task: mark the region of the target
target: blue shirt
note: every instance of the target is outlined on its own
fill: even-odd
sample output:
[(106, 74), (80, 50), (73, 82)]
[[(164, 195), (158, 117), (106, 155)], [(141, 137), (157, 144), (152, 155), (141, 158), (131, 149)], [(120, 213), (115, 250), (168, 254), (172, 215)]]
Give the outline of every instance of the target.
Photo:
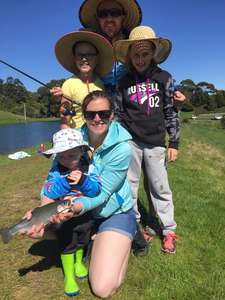
[(53, 200), (57, 199), (66, 195), (72, 195), (75, 197), (86, 196), (90, 197), (94, 197), (98, 195), (101, 189), (100, 177), (97, 175), (97, 171), (93, 164), (89, 165), (87, 173), (83, 173), (82, 179), (81, 183), (77, 184), (72, 184), (67, 177), (70, 173), (70, 171), (58, 164), (57, 158), (54, 159), (52, 167), (49, 173), (46, 181), (42, 189), (41, 194)]

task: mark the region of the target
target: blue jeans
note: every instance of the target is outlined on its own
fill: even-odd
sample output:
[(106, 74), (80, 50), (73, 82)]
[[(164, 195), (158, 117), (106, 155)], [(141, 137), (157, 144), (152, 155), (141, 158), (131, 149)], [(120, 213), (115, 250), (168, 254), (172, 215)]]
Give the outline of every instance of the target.
[(132, 241), (134, 237), (137, 229), (136, 226), (136, 221), (135, 214), (132, 208), (128, 211), (123, 213), (117, 214), (115, 214), (105, 219), (97, 219), (97, 228), (98, 226), (97, 233), (98, 233), (106, 231), (114, 231), (122, 234), (128, 236)]

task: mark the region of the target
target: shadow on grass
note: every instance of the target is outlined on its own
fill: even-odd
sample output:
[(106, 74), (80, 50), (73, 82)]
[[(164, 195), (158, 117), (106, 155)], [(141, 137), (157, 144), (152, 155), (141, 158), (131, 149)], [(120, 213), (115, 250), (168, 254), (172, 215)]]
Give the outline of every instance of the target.
[(140, 213), (141, 217), (141, 222), (143, 226), (146, 226), (147, 224), (148, 217), (148, 213), (145, 206), (141, 203), (143, 203), (141, 199), (139, 197), (138, 200), (138, 209)]
[(28, 267), (19, 269), (18, 272), (20, 276), (25, 276), (27, 273), (32, 272), (41, 272), (49, 269), (53, 266), (60, 267), (60, 263), (58, 245), (57, 240), (42, 240), (32, 245), (28, 251), (31, 255), (37, 256), (41, 256), (45, 257), (38, 262)]
[[(143, 204), (143, 202), (139, 197), (138, 200), (138, 209), (141, 215), (141, 223), (143, 227), (149, 226), (155, 233), (157, 235), (161, 238), (163, 237), (162, 230), (160, 223), (158, 219), (154, 214), (152, 210), (152, 212), (148, 212), (146, 208)], [(153, 211), (153, 208), (152, 209)]]

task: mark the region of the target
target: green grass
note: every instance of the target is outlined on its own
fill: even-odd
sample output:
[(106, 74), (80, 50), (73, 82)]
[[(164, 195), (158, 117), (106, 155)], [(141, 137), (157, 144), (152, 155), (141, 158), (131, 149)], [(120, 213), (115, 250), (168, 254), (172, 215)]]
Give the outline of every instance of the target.
[[(161, 242), (157, 237), (153, 240), (151, 250), (148, 256), (136, 258), (131, 254), (127, 276), (119, 292), (112, 297), (116, 300), (202, 300), (225, 300), (225, 262), (224, 258), (225, 240), (225, 220), (224, 216), (225, 208), (225, 147), (224, 130), (213, 127), (192, 124), (183, 124), (181, 144), (178, 162), (169, 164), (168, 169), (171, 188), (174, 196), (175, 216), (178, 225), (177, 232), (179, 239), (177, 243), (177, 252), (173, 255), (165, 255), (161, 253)], [(1, 294), (0, 299), (16, 299), (20, 300), (37, 299), (67, 299), (63, 295), (63, 276), (57, 258), (56, 245), (54, 241), (38, 241), (16, 236), (9, 245), (0, 244), (0, 278)], [(12, 224), (22, 216), (25, 211), (39, 204), (39, 191), (52, 161), (36, 155), (35, 147), (27, 151), (33, 156), (20, 161), (10, 161), (4, 156), (0, 156), (1, 178), (0, 182), (1, 194), (1, 218), (0, 227)], [(85, 300), (96, 299), (91, 293), (87, 282), (80, 282), (81, 294), (77, 299)], [(139, 196), (145, 209), (147, 209), (147, 200), (141, 184)], [(23, 275), (19, 276), (18, 270)]]
[(215, 127), (218, 128), (222, 128), (222, 124), (221, 120), (218, 120), (214, 119), (215, 115), (220, 116), (225, 116), (225, 114), (223, 113), (216, 113), (198, 114), (196, 116), (198, 117), (195, 119), (191, 119), (192, 115), (195, 115), (193, 112), (181, 112), (180, 114), (181, 120), (185, 123), (191, 123), (204, 128), (207, 126), (209, 128)]
[[(4, 111), (0, 111), (0, 125), (8, 124), (19, 123), (24, 123), (25, 121), (24, 116), (18, 115), (8, 112)], [(31, 118), (27, 117), (26, 120), (26, 122), (43, 121), (47, 121), (56, 120), (56, 118)]]

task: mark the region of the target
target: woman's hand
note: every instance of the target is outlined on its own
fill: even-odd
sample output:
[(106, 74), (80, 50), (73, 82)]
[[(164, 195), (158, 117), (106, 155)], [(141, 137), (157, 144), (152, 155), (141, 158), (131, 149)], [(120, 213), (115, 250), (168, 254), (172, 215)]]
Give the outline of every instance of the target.
[(27, 219), (29, 221), (32, 217), (32, 210), (30, 210), (26, 212), (23, 218), (23, 219)]
[[(45, 225), (43, 224), (37, 224), (39, 225), (34, 225), (28, 230), (20, 230), (20, 232), (18, 232), (22, 235), (25, 235), (31, 238), (36, 238), (34, 239), (41, 238), (42, 238), (44, 234), (44, 229)], [(31, 220), (32, 216), (32, 211), (30, 210), (24, 215), (23, 219)]]
[[(82, 203), (78, 202), (72, 202), (72, 208), (73, 212), (75, 215), (80, 213), (82, 211), (83, 207)], [(79, 199), (78, 200), (79, 202)]]
[[(44, 234), (44, 230), (45, 226), (44, 224), (37, 224), (39, 225), (34, 225), (28, 230), (21, 230), (20, 233), (22, 235), (26, 235), (31, 238), (42, 238)], [(41, 205), (39, 206), (43, 206), (51, 203), (55, 201), (45, 196), (43, 196), (41, 200)], [(23, 218), (24, 219), (31, 220), (32, 216), (32, 210), (30, 210), (26, 212)]]
[[(58, 214), (51, 217), (50, 222), (56, 224), (58, 224), (71, 218), (76, 216), (76, 214), (80, 214), (78, 213), (82, 210), (83, 206), (81, 203), (77, 202), (71, 202), (71, 211), (67, 212), (63, 212)], [(64, 199), (64, 200), (68, 200), (68, 196), (67, 195)], [(74, 199), (74, 197), (70, 200)], [(69, 197), (71, 197), (70, 195)]]

